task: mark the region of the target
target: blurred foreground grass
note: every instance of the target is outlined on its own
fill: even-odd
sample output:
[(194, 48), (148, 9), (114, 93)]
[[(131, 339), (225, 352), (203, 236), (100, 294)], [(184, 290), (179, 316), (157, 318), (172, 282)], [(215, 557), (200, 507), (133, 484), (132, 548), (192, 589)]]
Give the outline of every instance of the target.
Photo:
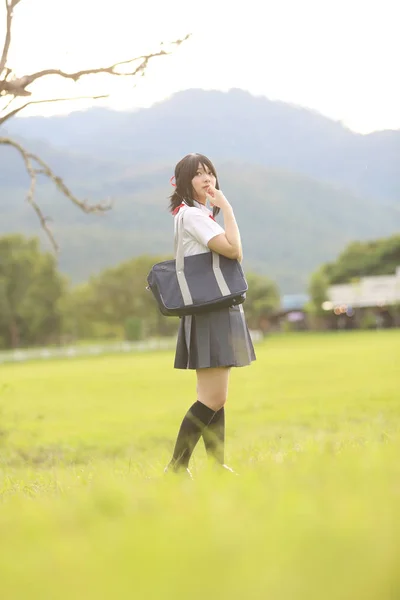
[(194, 399), (194, 373), (173, 371), (171, 352), (2, 366), (0, 370), (0, 599), (87, 599), (126, 598), (320, 600), (394, 600), (400, 598), (400, 331), (342, 333), (271, 337), (257, 347), (258, 361), (251, 367), (233, 371), (227, 411), (227, 462), (240, 473), (239, 477), (218, 474), (208, 467), (201, 442), (193, 460), (194, 482), (163, 475), (182, 416)]

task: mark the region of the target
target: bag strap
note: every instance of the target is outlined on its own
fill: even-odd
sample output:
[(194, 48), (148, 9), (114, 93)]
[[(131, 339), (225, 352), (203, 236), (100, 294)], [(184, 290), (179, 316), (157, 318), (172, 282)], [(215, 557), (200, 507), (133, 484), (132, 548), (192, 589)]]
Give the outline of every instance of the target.
[(181, 207), (178, 213), (177, 217), (175, 233), (174, 240), (174, 246), (176, 262), (176, 270), (184, 270), (184, 258), (183, 235), (184, 230), (183, 225), (183, 218), (188, 205), (186, 205)]
[(181, 206), (177, 218), (174, 242), (175, 248), (175, 261), (176, 273), (183, 300), (185, 305), (189, 305), (194, 304), (184, 272), (184, 258), (183, 235), (183, 219), (186, 208)]
[[(188, 207), (186, 205), (181, 207), (178, 213), (177, 218), (174, 242), (176, 262), (176, 272), (178, 281), (184, 301), (185, 305), (192, 304), (193, 302), (184, 272), (184, 258), (183, 235), (184, 230), (183, 223), (184, 215)], [(212, 266), (213, 272), (222, 296), (228, 296), (230, 291), (220, 267), (220, 255), (212, 250)]]

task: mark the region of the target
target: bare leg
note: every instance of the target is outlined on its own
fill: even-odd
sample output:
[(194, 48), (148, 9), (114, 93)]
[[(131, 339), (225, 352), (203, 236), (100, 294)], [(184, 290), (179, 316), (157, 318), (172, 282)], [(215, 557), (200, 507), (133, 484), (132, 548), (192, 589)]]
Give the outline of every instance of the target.
[(230, 368), (223, 367), (219, 368), (197, 369), (197, 395), (198, 401), (212, 409), (213, 411), (217, 411), (225, 405), (227, 399), (230, 370)]

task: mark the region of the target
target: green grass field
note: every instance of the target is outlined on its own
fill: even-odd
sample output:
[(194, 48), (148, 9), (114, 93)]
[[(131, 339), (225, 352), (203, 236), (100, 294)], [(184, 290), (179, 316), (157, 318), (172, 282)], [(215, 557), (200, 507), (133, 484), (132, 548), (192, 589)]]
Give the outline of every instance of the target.
[(397, 600), (400, 596), (400, 331), (375, 331), (328, 334), (302, 334), (272, 337), (256, 346), (258, 361), (250, 367), (233, 371), (227, 410), (227, 462), (239, 472), (239, 477), (218, 473), (209, 467), (201, 441), (191, 464), (195, 481), (163, 475), (183, 413), (195, 400), (195, 374), (172, 369), (173, 354), (168, 352), (6, 365), (0, 366), (0, 600), (129, 599), (226, 600)]

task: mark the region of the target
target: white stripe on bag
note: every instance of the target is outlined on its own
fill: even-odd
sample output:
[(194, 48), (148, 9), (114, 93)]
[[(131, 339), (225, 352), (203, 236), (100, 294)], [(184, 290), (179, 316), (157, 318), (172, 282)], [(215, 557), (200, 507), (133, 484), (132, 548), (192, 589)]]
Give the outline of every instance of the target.
[(212, 255), (213, 272), (222, 295), (223, 296), (227, 296), (231, 293), (222, 272), (220, 268), (220, 263), (219, 254), (213, 252)]

